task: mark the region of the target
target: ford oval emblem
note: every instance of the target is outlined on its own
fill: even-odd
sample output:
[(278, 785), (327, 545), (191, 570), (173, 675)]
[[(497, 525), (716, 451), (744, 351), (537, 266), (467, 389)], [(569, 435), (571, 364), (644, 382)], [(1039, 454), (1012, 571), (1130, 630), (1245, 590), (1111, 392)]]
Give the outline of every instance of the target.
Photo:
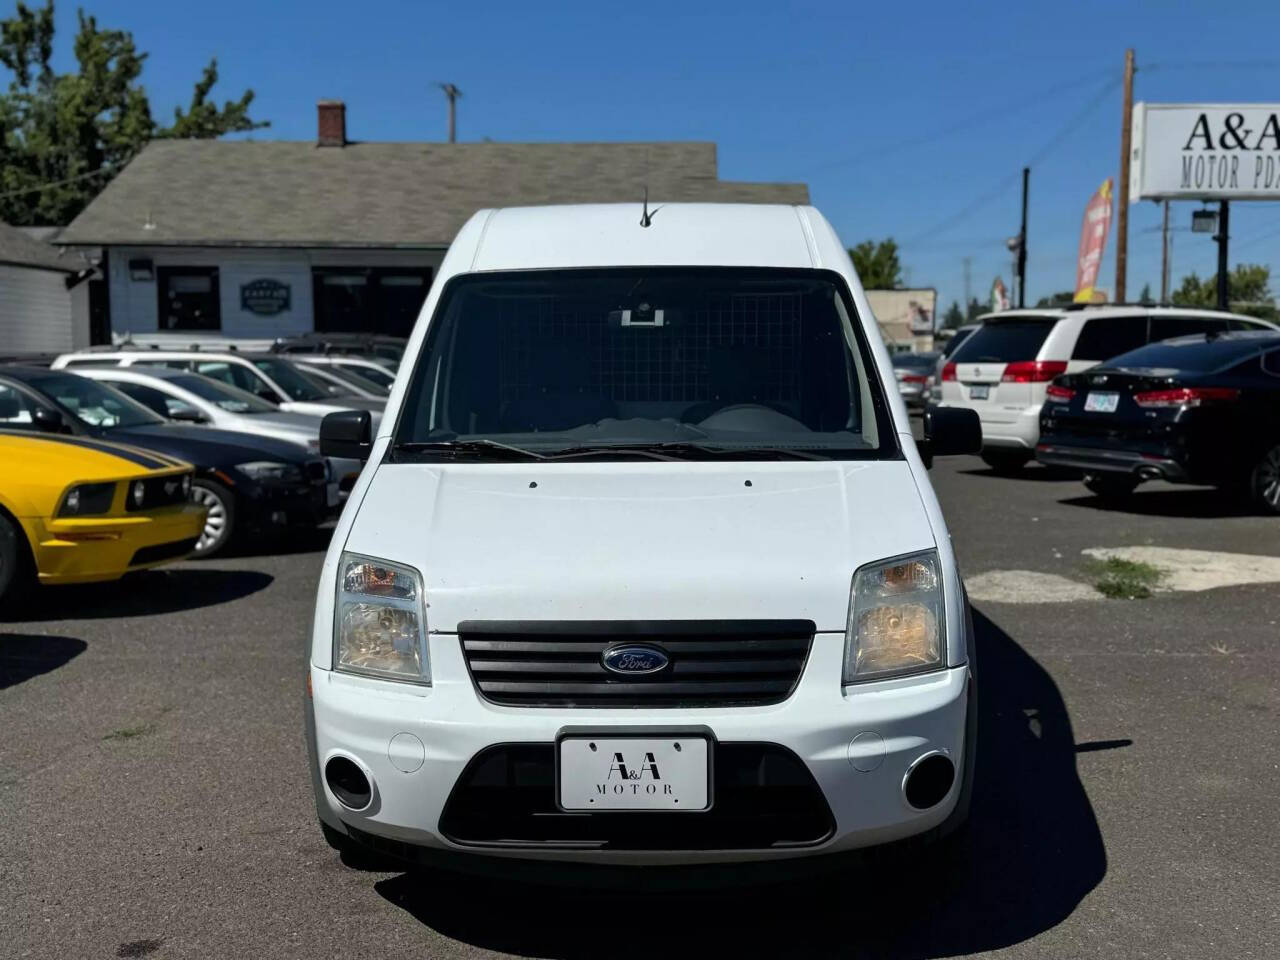
[(601, 660), (604, 667), (611, 672), (631, 676), (653, 674), (661, 671), (669, 665), (670, 659), (665, 652), (655, 647), (631, 644), (624, 644), (607, 648), (601, 655)]

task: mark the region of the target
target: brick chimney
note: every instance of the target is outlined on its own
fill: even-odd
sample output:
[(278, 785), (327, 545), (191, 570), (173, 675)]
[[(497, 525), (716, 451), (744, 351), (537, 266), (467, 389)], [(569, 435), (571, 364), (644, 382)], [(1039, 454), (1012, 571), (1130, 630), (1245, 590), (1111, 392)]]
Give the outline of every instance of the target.
[(318, 126), (317, 145), (324, 147), (341, 147), (346, 144), (345, 113), (345, 103), (340, 100), (321, 100), (317, 102), (318, 118)]

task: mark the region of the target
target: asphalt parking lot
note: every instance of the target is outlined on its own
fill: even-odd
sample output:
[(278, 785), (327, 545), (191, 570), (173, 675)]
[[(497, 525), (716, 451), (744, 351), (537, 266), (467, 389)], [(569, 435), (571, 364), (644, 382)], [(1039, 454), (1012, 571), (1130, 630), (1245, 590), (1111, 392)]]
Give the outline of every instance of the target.
[[(1146, 600), (1089, 599), (1058, 603), (975, 600), (981, 697), (979, 764), (971, 830), (955, 848), (889, 862), (871, 860), (823, 882), (711, 893), (634, 895), (541, 888), (441, 874), (380, 873), (348, 867), (325, 845), (315, 824), (301, 737), (304, 643), (325, 538), (324, 533), (253, 554), (185, 564), (102, 586), (43, 591), (14, 619), (0, 619), (0, 955), (16, 957), (473, 957), (507, 953), (536, 957), (741, 956), (938, 957), (990, 953), (1013, 957), (1274, 957), (1280, 938), (1280, 589), (1272, 582), (1157, 594)], [(1030, 571), (1087, 582), (1081, 550), (1102, 547), (1152, 546), (1280, 556), (1280, 520), (1250, 516), (1218, 491), (1151, 486), (1123, 510), (1106, 509), (1076, 481), (1033, 467), (1017, 480), (994, 476), (974, 457), (939, 462), (933, 476), (967, 577), (998, 571)]]

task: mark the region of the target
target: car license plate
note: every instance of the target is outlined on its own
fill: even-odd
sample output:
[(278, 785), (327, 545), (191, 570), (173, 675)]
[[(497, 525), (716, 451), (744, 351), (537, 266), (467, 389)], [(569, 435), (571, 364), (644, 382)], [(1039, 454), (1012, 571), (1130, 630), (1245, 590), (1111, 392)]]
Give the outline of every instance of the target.
[(710, 744), (706, 737), (675, 734), (668, 737), (648, 734), (642, 736), (564, 736), (558, 742), (557, 769), (559, 806), (565, 811), (699, 811), (709, 809), (712, 801), (710, 789)]
[(1119, 394), (1111, 392), (1102, 393), (1096, 392), (1090, 392), (1086, 398), (1084, 408), (1085, 412), (1092, 412), (1111, 413), (1117, 411)]
[(970, 399), (975, 400), (986, 400), (989, 396), (989, 385), (974, 385), (970, 387)]

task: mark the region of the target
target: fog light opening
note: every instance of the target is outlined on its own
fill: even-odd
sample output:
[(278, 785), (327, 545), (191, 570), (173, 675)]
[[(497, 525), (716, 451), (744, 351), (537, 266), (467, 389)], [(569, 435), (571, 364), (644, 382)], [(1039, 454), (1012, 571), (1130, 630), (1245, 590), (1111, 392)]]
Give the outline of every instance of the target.
[(903, 794), (909, 805), (916, 809), (922, 810), (930, 808), (941, 802), (949, 792), (955, 779), (955, 768), (950, 759), (941, 753), (933, 753), (925, 756), (917, 760), (908, 771), (903, 783)]
[(325, 765), (325, 780), (331, 791), (341, 804), (354, 812), (359, 812), (368, 808), (372, 801), (372, 786), (366, 775), (356, 763), (347, 757), (334, 756)]

